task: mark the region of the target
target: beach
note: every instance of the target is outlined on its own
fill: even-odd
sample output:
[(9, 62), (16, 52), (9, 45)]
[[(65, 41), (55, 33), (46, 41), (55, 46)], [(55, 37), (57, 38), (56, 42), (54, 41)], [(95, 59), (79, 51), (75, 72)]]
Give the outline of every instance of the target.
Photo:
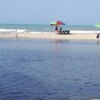
[(10, 24), (0, 24), (0, 38), (25, 38), (40, 39), (56, 39), (71, 40), (71, 39), (74, 40), (97, 40), (96, 36), (97, 36), (98, 33), (100, 33), (100, 28), (98, 28), (94, 26), (90, 25), (90, 26), (85, 25), (87, 26), (82, 25), (84, 26), (80, 25), (65, 25), (63, 26), (63, 30), (70, 30), (70, 34), (62, 35), (63, 34), (58, 34), (54, 31), (54, 27), (49, 25), (29, 25), (31, 24), (27, 25), (15, 24), (16, 25)]
[(80, 33), (82, 32), (78, 33), (71, 33), (67, 35), (68, 34), (64, 35), (58, 34), (54, 32), (38, 32), (30, 33), (26, 32), (28, 33), (18, 33), (17, 35), (14, 33), (7, 33), (9, 34), (5, 33), (7, 34), (2, 34), (1, 32), (0, 37), (1, 38), (25, 38), (40, 39), (57, 39), (72, 40), (97, 40), (96, 35), (97, 35), (96, 31), (95, 33)]

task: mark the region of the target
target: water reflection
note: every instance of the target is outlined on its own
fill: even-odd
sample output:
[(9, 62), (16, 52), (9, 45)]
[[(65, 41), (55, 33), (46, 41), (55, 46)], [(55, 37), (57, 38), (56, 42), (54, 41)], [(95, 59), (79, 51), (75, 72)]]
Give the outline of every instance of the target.
[(97, 53), (99, 57), (100, 55), (100, 40), (97, 40), (96, 45), (97, 43)]
[(67, 47), (68, 50), (68, 45), (67, 44), (71, 42), (69, 40), (65, 40), (57, 39), (54, 41), (54, 55), (57, 62), (56, 61), (57, 66), (62, 64), (60, 64), (62, 55), (63, 51), (62, 53), (63, 50), (65, 53), (66, 49), (62, 49), (65, 47), (63, 46)]
[(97, 40), (97, 50), (96, 48), (97, 52), (96, 50), (97, 54), (97, 66), (100, 67), (100, 40)]
[(71, 41), (67, 40), (57, 39), (56, 38), (55, 43), (59, 44), (57, 43), (69, 43)]
[(100, 45), (100, 39), (97, 40), (97, 45)]
[[(94, 42), (88, 41), (90, 42), (84, 42), (77, 41), (79, 42), (74, 42), (66, 40), (57, 40), (52, 42), (50, 41), (42, 41), (44, 42), (38, 41), (33, 41), (27, 40), (23, 41), (19, 40), (14, 42), (14, 41), (9, 40), (9, 41), (1, 43), (0, 45), (3, 49), (4, 50), (0, 49), (0, 79), (0, 96), (2, 100), (54, 100), (88, 100), (88, 98), (99, 98), (100, 96), (100, 44), (93, 41)], [(8, 47), (8, 43), (10, 42), (9, 46)], [(4, 48), (4, 44), (5, 46), (7, 48)]]
[(67, 44), (71, 42), (69, 40), (65, 40), (57, 39), (54, 41), (54, 45), (55, 53), (59, 51), (57, 50), (60, 50), (62, 45), (65, 44)]

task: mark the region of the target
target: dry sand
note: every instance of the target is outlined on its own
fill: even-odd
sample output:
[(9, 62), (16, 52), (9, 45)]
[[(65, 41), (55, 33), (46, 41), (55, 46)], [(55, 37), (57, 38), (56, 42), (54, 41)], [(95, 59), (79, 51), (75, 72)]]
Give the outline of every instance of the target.
[[(59, 39), (72, 40), (96, 40), (97, 39), (96, 36), (98, 34), (94, 33), (74, 33), (67, 35), (62, 35), (52, 32), (38, 32), (36, 33), (19, 33), (17, 37), (18, 38), (27, 38), (40, 39)], [(16, 34), (12, 33), (8, 33), (10, 34), (0, 34), (0, 38), (16, 38)]]

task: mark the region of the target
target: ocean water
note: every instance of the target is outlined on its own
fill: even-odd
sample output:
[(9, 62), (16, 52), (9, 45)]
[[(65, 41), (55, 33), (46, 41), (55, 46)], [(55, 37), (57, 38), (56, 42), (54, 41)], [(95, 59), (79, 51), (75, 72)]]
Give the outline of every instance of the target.
[[(15, 31), (15, 29), (20, 30), (18, 31), (29, 32), (53, 32), (55, 27), (53, 26), (48, 25), (50, 24), (46, 25), (41, 25), (27, 24), (0, 24), (0, 32), (4, 31), (2, 32), (7, 31)], [(98, 28), (93, 25), (64, 25), (61, 27), (65, 30), (73, 30), (78, 31), (76, 30), (81, 31), (100, 31), (100, 28)]]
[(96, 99), (100, 99), (100, 42), (99, 40), (95, 41), (91, 40), (84, 41), (74, 40), (68, 41), (70, 40), (49, 40), (41, 39), (43, 40), (33, 39), (0, 39), (0, 100), (85, 100)]

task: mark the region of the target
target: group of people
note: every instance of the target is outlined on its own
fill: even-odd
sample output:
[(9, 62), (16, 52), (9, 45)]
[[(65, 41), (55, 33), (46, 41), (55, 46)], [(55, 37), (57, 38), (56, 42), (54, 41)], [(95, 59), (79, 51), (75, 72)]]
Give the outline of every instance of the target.
[(62, 31), (62, 27), (61, 26), (58, 30), (58, 26), (55, 26), (55, 32)]
[(96, 37), (98, 40), (100, 37), (100, 33), (98, 33)]

